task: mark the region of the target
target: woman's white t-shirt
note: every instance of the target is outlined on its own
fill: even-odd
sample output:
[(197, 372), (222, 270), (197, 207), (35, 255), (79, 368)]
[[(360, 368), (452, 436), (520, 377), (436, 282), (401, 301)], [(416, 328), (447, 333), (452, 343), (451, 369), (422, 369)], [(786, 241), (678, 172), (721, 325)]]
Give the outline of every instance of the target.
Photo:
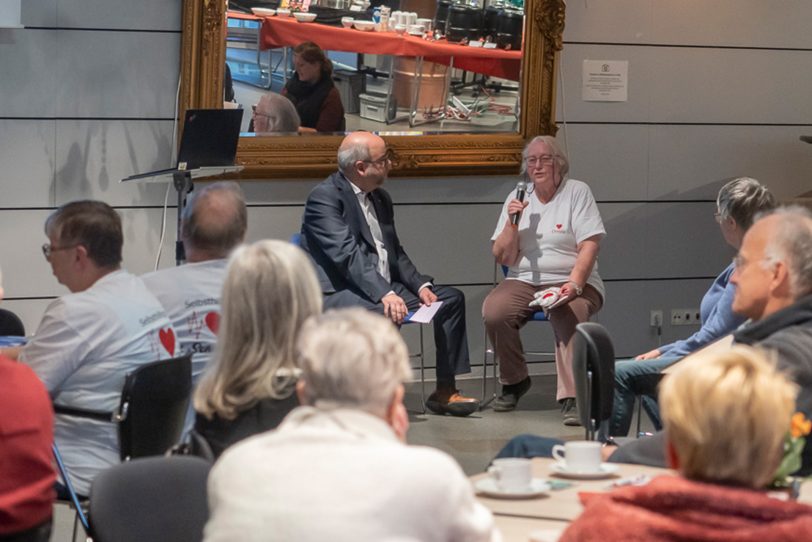
[[(597, 205), (589, 188), (585, 183), (572, 179), (565, 179), (549, 203), (542, 203), (532, 191), (525, 199), (529, 204), (522, 213), (518, 224), (519, 240), (519, 261), (509, 268), (507, 279), (519, 280), (536, 285), (557, 284), (567, 281), (577, 259), (577, 244), (596, 235), (603, 237), (606, 233)], [(503, 206), (492, 240), (496, 239), (509, 219), (507, 210), (509, 202), (516, 198), (515, 188), (508, 196)], [(597, 261), (587, 281), (605, 298), (605, 289), (598, 272)]]

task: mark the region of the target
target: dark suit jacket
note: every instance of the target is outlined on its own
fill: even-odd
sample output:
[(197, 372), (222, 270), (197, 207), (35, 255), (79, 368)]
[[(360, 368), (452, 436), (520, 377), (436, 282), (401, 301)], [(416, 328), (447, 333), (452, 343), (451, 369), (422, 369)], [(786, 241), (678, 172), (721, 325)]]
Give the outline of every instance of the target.
[[(348, 289), (376, 303), (393, 288), (379, 273), (377, 269), (378, 257), (373, 237), (351, 184), (340, 172), (336, 172), (313, 189), (306, 202), (301, 233), (301, 244), (314, 261), (323, 292), (327, 294)], [(401, 246), (395, 229), (392, 200), (384, 189), (376, 189), (371, 194), (372, 202), (379, 222), (388, 256), (391, 280), (402, 284), (416, 295), (420, 286), (431, 281), (431, 277), (420, 274)]]

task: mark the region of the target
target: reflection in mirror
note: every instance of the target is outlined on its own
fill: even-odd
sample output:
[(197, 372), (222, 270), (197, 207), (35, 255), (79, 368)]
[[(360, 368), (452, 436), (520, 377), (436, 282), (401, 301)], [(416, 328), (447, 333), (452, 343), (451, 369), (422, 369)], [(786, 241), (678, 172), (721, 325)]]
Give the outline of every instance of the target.
[[(327, 0), (231, 0), (227, 16), (226, 60), (234, 82), (235, 101), (246, 109), (265, 110), (260, 103), (270, 90), (291, 98), (302, 122), (298, 132), (332, 133), (362, 129), (379, 132), (417, 135), (424, 132), (519, 133), (520, 79), (524, 25), (523, 0), (383, 0)], [(245, 132), (280, 132), (255, 123), (251, 127), (246, 117), (243, 128)]]
[[(466, 131), (463, 138), (458, 131), (439, 131), (440, 120), (418, 128), (424, 131), (417, 136), (407, 122), (406, 129), (381, 123), (381, 131), (397, 159), (390, 176), (423, 177), (441, 175), (470, 175), (515, 174), (521, 161), (521, 150), (528, 139), (541, 134), (555, 134), (555, 87), (558, 53), (562, 47), (566, 11), (564, 0), (535, 0), (524, 4), (522, 51), (504, 51), (521, 57), (514, 65), (517, 72), (521, 63), (520, 89), (521, 107), (514, 110), (518, 120), (516, 132)], [(223, 104), (224, 67), (226, 63), (227, 7), (224, 1), (183, 0), (180, 103), (182, 111), (192, 108), (210, 108)], [(240, 137), (237, 160), (244, 168), (238, 176), (244, 179), (266, 179), (317, 178), (335, 171), (337, 150), (341, 135), (306, 137), (297, 135), (266, 137)], [(463, 64), (455, 57), (453, 68), (477, 73), (481, 70)], [(300, 23), (290, 20), (289, 29), (312, 26), (316, 23)], [(398, 51), (385, 50), (382, 44), (374, 53), (391, 55)], [(407, 3), (422, 0), (401, 0), (400, 11), (410, 10)], [(341, 28), (321, 25), (320, 34)], [(455, 51), (472, 49), (467, 46), (451, 44)], [(260, 100), (258, 94), (254, 100), (244, 102), (247, 108)], [(415, 39), (409, 43), (425, 44), (427, 40)], [(424, 61), (439, 62), (433, 57), (424, 57)], [(416, 124), (420, 120), (416, 115), (409, 119)], [(360, 31), (353, 31), (353, 36), (367, 35)], [(319, 41), (320, 46), (329, 51), (330, 47)], [(373, 33), (377, 38), (388, 33)], [(253, 41), (260, 38), (255, 31)]]

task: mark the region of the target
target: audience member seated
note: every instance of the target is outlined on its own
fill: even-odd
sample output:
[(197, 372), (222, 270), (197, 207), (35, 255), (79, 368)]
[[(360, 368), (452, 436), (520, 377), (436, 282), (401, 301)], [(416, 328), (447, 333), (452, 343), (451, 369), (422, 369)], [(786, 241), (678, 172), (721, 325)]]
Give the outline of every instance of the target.
[(251, 120), (248, 127), (248, 132), (264, 133), (295, 132), (299, 131), (300, 121), (299, 115), (290, 100), (277, 93), (270, 92), (260, 97), (259, 102), (253, 107)]
[[(73, 414), (61, 414), (59, 408), (111, 412), (118, 406), (126, 374), (143, 364), (176, 356), (176, 336), (165, 310), (140, 279), (121, 268), (123, 237), (120, 217), (116, 211), (104, 203), (96, 201), (77, 201), (60, 206), (46, 221), (45, 232), (49, 241), (42, 248), (55, 277), (72, 292), (49, 304), (33, 338), (18, 352), (18, 359), (32, 368), (48, 389), (57, 412), (55, 423), (55, 439), (78, 494), (87, 495), (92, 480), (99, 471), (120, 461), (116, 424)], [(59, 497), (67, 497), (64, 486), (57, 484)]]
[(300, 44), (293, 49), (293, 63), (295, 71), (293, 77), (289, 79), (281, 93), (294, 104), (301, 121), (300, 132), (343, 132), (345, 128), (344, 110), (339, 93), (332, 80), (333, 64), (317, 44), (308, 41)]
[(208, 442), (216, 457), (228, 446), (247, 437), (276, 427), (288, 412), (298, 405), (294, 390), (298, 372), (295, 361), (295, 342), (303, 322), (309, 317), (321, 312), (321, 292), (310, 262), (301, 249), (284, 241), (262, 241), (235, 250), (229, 264), (223, 289), (221, 329), (213, 360), (203, 377), (194, 395), (194, 405), (198, 413), (195, 428)]
[(580, 495), (585, 510), (562, 535), (560, 542), (603, 542), (641, 540), (649, 542), (703, 541), (798, 542), (808, 540), (812, 527), (812, 506), (771, 498), (763, 490), (774, 478), (783, 455), (783, 444), (795, 406), (796, 387), (770, 363), (769, 356), (748, 347), (738, 346), (721, 354), (699, 354), (685, 362), (663, 381), (660, 395), (669, 467), (677, 470), (679, 476), (659, 476), (644, 486), (620, 488), (608, 493)]
[[(42, 383), (31, 369), (0, 355), (0, 541), (33, 542), (47, 542), (50, 536), (55, 477), (51, 447), (53, 440), (53, 415), (50, 398)], [(0, 301), (4, 295), (0, 284)]]
[[(668, 344), (638, 356), (632, 360), (619, 360), (615, 369), (615, 389), (613, 413), (610, 425), (610, 436), (624, 436), (628, 434), (633, 414), (634, 400), (637, 395), (642, 395), (644, 408), (658, 431), (661, 426), (656, 400), (656, 388), (662, 376), (661, 371), (685, 356), (732, 332), (745, 321), (744, 317), (733, 312), (731, 307), (736, 287), (729, 280), (735, 267), (732, 262), (718, 276), (702, 299), (700, 304), (701, 328), (688, 338)], [(773, 209), (776, 205), (774, 196), (755, 179), (741, 177), (726, 183), (718, 193), (716, 219), (726, 242), (736, 250), (740, 248), (743, 236), (757, 214)]]
[[(577, 324), (586, 321), (602, 307), (604, 295), (604, 285), (598, 273), (597, 256), (605, 231), (596, 203), (586, 183), (567, 177), (569, 167), (568, 158), (552, 136), (538, 136), (528, 143), (523, 152), (522, 173), (531, 183), (526, 200), (519, 200), (515, 190), (507, 197), (492, 238), (492, 252), (498, 264), (510, 267), (507, 276), (487, 297), (483, 305), (483, 316), (488, 335), (498, 360), (502, 390), (492, 407), (497, 411), (510, 411), (516, 408), (518, 401), (531, 387), (519, 330), (540, 307), (529, 307), (534, 295), (550, 287), (559, 287), (561, 299), (548, 313), (555, 337), (555, 357), (557, 376), (557, 400), (562, 406), (564, 425), (579, 425), (572, 368), (571, 340)], [(518, 224), (514, 225), (511, 218), (519, 214)]]
[(404, 539), (430, 542), (499, 540), (490, 512), (475, 500), (469, 480), (451, 457), (433, 448), (404, 445), (409, 420), (403, 403), (404, 383), (411, 375), (406, 347), (396, 328), (383, 317), (359, 308), (330, 311), (306, 324), (297, 343), (302, 377), (297, 384), (297, 393), (302, 405), (289, 414), (277, 430), (253, 437), (229, 449), (214, 466), (208, 482), (211, 517), (205, 529), (206, 542), (241, 540), (245, 542), (267, 540), (271, 531), (277, 540), (349, 542)]
[[(730, 281), (736, 286), (732, 307), (734, 312), (752, 321), (735, 332), (732, 337), (734, 343), (759, 347), (775, 355), (778, 369), (782, 371), (799, 386), (796, 409), (808, 417), (812, 417), (812, 213), (800, 207), (781, 208), (757, 220), (744, 236)], [(665, 433), (659, 432), (652, 437), (633, 440), (616, 449), (609, 445), (605, 449), (609, 461), (657, 466), (665, 466)], [(511, 440), (497, 457), (522, 457), (549, 456), (551, 448), (558, 440), (530, 435), (521, 435)], [(805, 446), (800, 474), (812, 474), (812, 446)], [(729, 337), (725, 337), (690, 356), (682, 363), (686, 363), (692, 356), (709, 351), (724, 351)]]
[[(147, 287), (157, 298), (166, 310), (177, 334), (178, 349), (183, 355), (192, 354), (192, 383), (196, 384), (212, 356), (220, 319), (220, 298), (226, 271), (227, 257), (235, 247), (243, 242), (247, 226), (247, 213), (244, 198), (239, 185), (233, 182), (218, 182), (195, 190), (183, 211), (181, 233), (187, 264), (146, 274), (142, 277)], [(192, 428), (193, 414), (187, 421), (186, 429)], [(190, 414), (194, 412), (190, 405)]]
[(465, 298), (457, 288), (432, 284), (432, 277), (419, 273), (401, 245), (395, 228), (393, 204), (390, 196), (382, 187), (391, 167), (391, 155), (383, 138), (368, 132), (354, 132), (345, 137), (338, 150), (338, 171), (314, 188), (306, 200), (302, 229), (302, 245), (313, 258), (324, 295), (325, 308), (359, 306), (386, 315), (397, 325), (402, 324), (409, 311), (417, 310), (421, 304), (430, 305), (438, 300), (443, 303), (433, 318), (436, 350), (437, 390), (429, 396), (425, 406), (435, 413), (468, 416), (480, 406), (477, 400), (462, 395), (456, 388), (455, 375), (470, 372), (470, 363), (465, 320)]

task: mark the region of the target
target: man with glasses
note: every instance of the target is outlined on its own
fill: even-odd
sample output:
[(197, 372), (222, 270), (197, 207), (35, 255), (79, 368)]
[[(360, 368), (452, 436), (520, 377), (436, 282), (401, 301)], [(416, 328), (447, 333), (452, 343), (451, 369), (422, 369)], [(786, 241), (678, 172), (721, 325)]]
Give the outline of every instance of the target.
[[(59, 408), (111, 412), (118, 406), (126, 374), (143, 364), (173, 357), (176, 351), (176, 337), (165, 310), (140, 279), (121, 268), (123, 238), (120, 216), (107, 204), (96, 201), (77, 201), (60, 206), (46, 221), (45, 231), (50, 241), (41, 247), (55, 277), (71, 291), (48, 306), (35, 334), (23, 348), (10, 353), (34, 370), (45, 385), (53, 400), (57, 413), (54, 430), (55, 437), (77, 493), (87, 496), (92, 480), (99, 471), (119, 462), (119, 448), (115, 424), (81, 416), (61, 414)], [(62, 498), (67, 496), (63, 486), (56, 489)]]
[(466, 416), (478, 409), (478, 401), (464, 396), (456, 389), (455, 375), (470, 372), (470, 366), (465, 321), (465, 304), (463, 294), (457, 289), (433, 284), (431, 277), (420, 274), (400, 244), (395, 227), (392, 201), (388, 193), (381, 188), (391, 167), (391, 154), (382, 138), (367, 132), (353, 132), (344, 139), (338, 150), (339, 171), (331, 175), (311, 192), (306, 202), (302, 228), (302, 246), (312, 256), (325, 296), (325, 308), (360, 306), (383, 314), (399, 326), (404, 322), (409, 312), (441, 300), (442, 306), (434, 317), (437, 376), (437, 389), (427, 400), (426, 406), (435, 413)]
[(252, 106), (252, 117), (248, 128), (248, 132), (265, 133), (298, 132), (300, 125), (300, 118), (292, 102), (284, 96), (273, 92), (262, 95), (256, 105)]

